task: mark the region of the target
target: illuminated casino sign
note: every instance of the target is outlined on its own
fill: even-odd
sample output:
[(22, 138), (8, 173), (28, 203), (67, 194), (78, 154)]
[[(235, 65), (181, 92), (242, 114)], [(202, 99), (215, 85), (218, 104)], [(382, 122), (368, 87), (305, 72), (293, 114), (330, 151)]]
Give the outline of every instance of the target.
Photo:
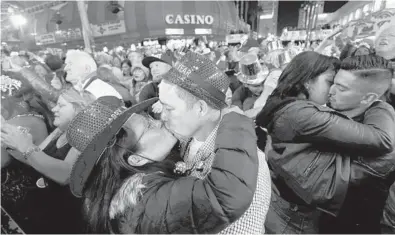
[(167, 24), (205, 24), (209, 25), (213, 24), (214, 20), (213, 16), (209, 15), (192, 15), (188, 14), (182, 15), (176, 14), (178, 15), (171, 14), (169, 14), (165, 16), (165, 20)]

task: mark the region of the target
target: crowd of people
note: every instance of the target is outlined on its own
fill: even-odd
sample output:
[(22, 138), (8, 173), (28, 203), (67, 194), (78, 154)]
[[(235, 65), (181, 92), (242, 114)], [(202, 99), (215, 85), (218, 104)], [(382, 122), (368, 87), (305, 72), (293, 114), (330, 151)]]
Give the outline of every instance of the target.
[[(338, 31), (317, 45), (307, 46), (290, 43), (284, 47), (277, 41), (265, 40), (260, 43), (252, 38), (227, 45), (210, 45), (202, 38), (197, 38), (192, 45), (164, 49), (159, 56), (140, 48), (115, 50), (110, 53), (70, 50), (61, 55), (46, 53), (12, 52), (2, 49), (1, 74), (1, 167), (2, 233), (174, 233), (178, 234), (201, 233), (239, 234), (362, 233), (395, 233), (395, 75), (395, 27), (388, 26), (371, 44), (338, 38)], [(339, 50), (326, 49), (335, 44)]]

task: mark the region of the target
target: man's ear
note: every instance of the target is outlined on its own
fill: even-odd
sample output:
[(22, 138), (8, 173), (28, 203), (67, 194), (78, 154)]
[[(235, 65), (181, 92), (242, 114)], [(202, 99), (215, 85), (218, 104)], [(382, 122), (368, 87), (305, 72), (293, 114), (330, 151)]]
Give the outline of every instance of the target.
[(199, 115), (199, 116), (203, 117), (204, 116), (208, 113), (208, 109), (209, 109), (208, 105), (205, 101), (201, 100), (197, 100), (199, 101), (195, 103), (195, 109), (196, 107)]
[(376, 101), (379, 100), (380, 96), (378, 94), (374, 93), (367, 93), (369, 94), (365, 95), (361, 101), (362, 104), (367, 105), (371, 104)]

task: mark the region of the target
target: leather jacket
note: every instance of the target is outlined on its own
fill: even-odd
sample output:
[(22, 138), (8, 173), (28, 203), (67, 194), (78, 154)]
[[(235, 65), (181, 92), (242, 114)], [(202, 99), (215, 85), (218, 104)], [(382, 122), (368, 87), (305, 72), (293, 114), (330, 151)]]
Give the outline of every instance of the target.
[(395, 182), (390, 188), (390, 192), (384, 208), (383, 215), (381, 222), (381, 233), (386, 234), (395, 234)]
[[(272, 149), (268, 154), (268, 162), (274, 173), (274, 183), (279, 190), (282, 197), (288, 201), (314, 207), (335, 216), (339, 213), (351, 185), (355, 184), (357, 186), (363, 183), (369, 185), (369, 191), (378, 186), (377, 181), (386, 185), (392, 180), (387, 180), (394, 171), (395, 159), (392, 152), (395, 140), (395, 113), (392, 107), (384, 102), (376, 102), (362, 115), (364, 124), (353, 121), (341, 114), (327, 107), (321, 106), (309, 101), (292, 99), (278, 100), (271, 99), (258, 116), (256, 122), (258, 126), (267, 129), (272, 139)], [(385, 190), (383, 185), (381, 192)], [(365, 179), (375, 179), (370, 181)]]

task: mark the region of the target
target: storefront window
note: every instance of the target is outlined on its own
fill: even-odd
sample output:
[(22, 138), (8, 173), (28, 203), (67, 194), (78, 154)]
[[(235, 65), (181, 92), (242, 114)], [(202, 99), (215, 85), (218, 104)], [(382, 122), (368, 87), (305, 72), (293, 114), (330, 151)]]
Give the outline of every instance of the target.
[(355, 16), (355, 19), (360, 19), (361, 18), (362, 10), (361, 9), (357, 9)]
[(383, 2), (383, 0), (375, 0), (374, 2), (374, 6), (373, 11), (375, 12), (380, 10), (381, 8), (381, 6)]
[(369, 9), (369, 4), (366, 4), (363, 8), (363, 13), (366, 15), (368, 13)]
[(395, 1), (391, 0), (387, 0), (384, 5), (383, 7), (384, 9), (384, 7), (388, 9), (389, 8), (395, 8)]
[(346, 16), (344, 17), (343, 18), (342, 24), (343, 26), (347, 24), (347, 16)]
[(354, 13), (352, 13), (354, 12), (350, 13), (348, 22), (349, 22), (353, 20), (354, 20)]

